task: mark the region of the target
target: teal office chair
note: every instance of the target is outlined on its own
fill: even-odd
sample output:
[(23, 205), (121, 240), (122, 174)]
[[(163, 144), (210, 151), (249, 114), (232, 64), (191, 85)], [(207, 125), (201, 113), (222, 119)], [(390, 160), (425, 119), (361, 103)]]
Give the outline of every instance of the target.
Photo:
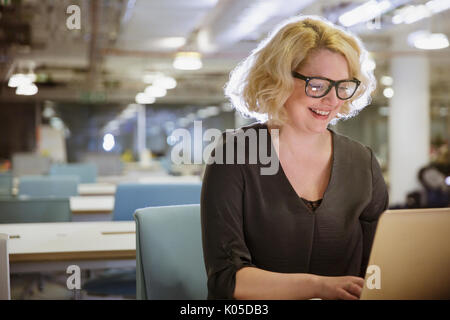
[(38, 197), (69, 197), (78, 195), (78, 188), (79, 178), (76, 176), (24, 176), (19, 179), (19, 196)]
[(201, 182), (193, 182), (191, 183), (122, 183), (117, 186), (115, 197), (115, 201), (113, 215), (113, 220), (125, 221), (127, 220), (132, 221), (134, 212), (139, 208), (174, 205), (195, 204), (200, 204)]
[[(200, 204), (201, 182), (194, 182), (192, 183), (182, 183), (178, 184), (172, 183), (167, 184), (163, 183), (123, 183), (118, 185), (115, 196), (115, 204), (113, 214), (113, 220), (120, 221), (133, 220), (133, 213), (139, 208), (162, 206), (192, 204)], [(108, 295), (130, 297), (134, 298), (136, 294), (136, 270), (125, 272), (121, 270), (111, 270), (94, 279), (89, 280), (84, 284), (83, 289), (85, 293), (91, 296), (103, 296)]]
[(23, 223), (46, 222), (67, 222), (71, 221), (71, 211), (69, 198), (23, 198), (20, 197), (16, 198), (10, 198), (6, 199), (0, 198), (0, 223)]
[(65, 176), (70, 175), (74, 175), (79, 177), (80, 183), (95, 183), (97, 179), (97, 168), (95, 164), (89, 163), (72, 163), (70, 164), (53, 164), (50, 168), (49, 175), (54, 176), (58, 176), (63, 175)]
[(12, 194), (12, 174), (9, 172), (1, 172), (0, 175), (0, 196), (4, 197), (11, 196)]
[(203, 300), (207, 298), (207, 280), (203, 256), (201, 234), (200, 205), (189, 205), (145, 208), (137, 210), (134, 215), (136, 224), (137, 299), (176, 300)]

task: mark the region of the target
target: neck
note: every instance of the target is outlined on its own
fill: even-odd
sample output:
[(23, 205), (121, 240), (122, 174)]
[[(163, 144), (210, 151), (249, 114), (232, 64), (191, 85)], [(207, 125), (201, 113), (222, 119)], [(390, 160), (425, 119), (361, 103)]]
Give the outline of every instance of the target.
[(291, 152), (295, 152), (304, 150), (315, 151), (321, 152), (329, 146), (328, 142), (331, 137), (331, 133), (327, 130), (323, 132), (318, 133), (310, 132), (305, 132), (298, 129), (289, 124), (285, 124), (280, 128), (279, 139), (279, 144), (283, 149), (286, 148)]

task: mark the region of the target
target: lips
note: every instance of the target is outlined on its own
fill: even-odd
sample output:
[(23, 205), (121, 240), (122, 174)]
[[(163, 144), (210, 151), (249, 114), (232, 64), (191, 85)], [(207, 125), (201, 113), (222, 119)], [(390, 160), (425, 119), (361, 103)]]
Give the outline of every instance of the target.
[(319, 115), (326, 116), (328, 116), (331, 112), (331, 110), (324, 110), (313, 108), (309, 108), (311, 111)]

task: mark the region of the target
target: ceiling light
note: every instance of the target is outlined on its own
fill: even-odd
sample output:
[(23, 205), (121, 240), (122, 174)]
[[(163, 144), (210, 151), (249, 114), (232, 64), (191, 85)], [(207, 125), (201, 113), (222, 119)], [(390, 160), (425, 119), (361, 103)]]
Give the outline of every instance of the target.
[(339, 21), (343, 26), (348, 27), (355, 25), (360, 23), (369, 21), (386, 12), (393, 6), (388, 0), (384, 0), (379, 2), (374, 0), (371, 0), (343, 14), (339, 17)]
[(135, 98), (136, 103), (141, 104), (151, 104), (155, 102), (155, 98), (146, 94), (142, 92), (141, 92), (137, 94)]
[(186, 43), (186, 39), (183, 37), (165, 37), (167, 38), (162, 38), (153, 42), (159, 47), (170, 49), (176, 49), (182, 46)]
[(392, 88), (388, 87), (389, 88), (385, 88), (383, 91), (383, 95), (387, 98), (389, 99), (393, 97), (394, 93), (394, 90)]
[(431, 33), (427, 31), (422, 30), (411, 33), (408, 37), (409, 44), (418, 49), (431, 50), (441, 49), (445, 48), (449, 46), (449, 42), (447, 36), (441, 33)]
[(145, 94), (151, 97), (155, 97), (156, 98), (160, 97), (164, 97), (167, 93), (166, 89), (152, 85), (148, 86), (147, 86), (144, 92), (145, 92)]
[(25, 95), (29, 96), (34, 95), (38, 92), (38, 88), (35, 84), (31, 83), (30, 83), (23, 85), (19, 85), (16, 89), (16, 94), (19, 95)]
[(201, 54), (198, 52), (194, 52), (190, 51), (192, 52), (178, 52), (176, 55), (173, 63), (173, 67), (177, 69), (184, 70), (197, 70), (201, 68), (202, 68)]
[(393, 78), (389, 76), (382, 76), (380, 80), (381, 83), (386, 86), (391, 86), (393, 83)]
[(441, 12), (450, 8), (450, 1), (446, 0), (431, 0), (433, 1), (429, 1), (425, 4), (433, 13), (434, 14)]
[(171, 77), (167, 76), (163, 76), (163, 77), (156, 78), (153, 83), (153, 85), (166, 89), (172, 89), (176, 87), (177, 83), (175, 79)]
[(11, 76), (8, 82), (8, 86), (14, 88), (18, 87), (19, 86), (29, 84), (32, 82), (30, 78), (23, 74), (18, 73), (20, 74), (15, 74)]
[(145, 74), (142, 79), (144, 83), (149, 84), (153, 83), (157, 78), (165, 76), (164, 75), (164, 74), (160, 72), (149, 72)]
[(392, 23), (397, 24), (403, 23), (410, 24), (431, 16), (438, 13), (446, 10), (450, 8), (450, 1), (446, 0), (433, 0), (428, 2), (424, 5), (415, 5), (417, 6), (410, 5), (398, 10), (398, 12), (392, 19)]

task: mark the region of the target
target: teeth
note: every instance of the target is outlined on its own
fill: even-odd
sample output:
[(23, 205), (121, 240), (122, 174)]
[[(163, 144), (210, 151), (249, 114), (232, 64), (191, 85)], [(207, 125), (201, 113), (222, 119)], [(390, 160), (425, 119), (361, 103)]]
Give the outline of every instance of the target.
[(327, 115), (331, 112), (329, 111), (323, 111), (316, 109), (311, 109), (311, 110), (320, 115)]

